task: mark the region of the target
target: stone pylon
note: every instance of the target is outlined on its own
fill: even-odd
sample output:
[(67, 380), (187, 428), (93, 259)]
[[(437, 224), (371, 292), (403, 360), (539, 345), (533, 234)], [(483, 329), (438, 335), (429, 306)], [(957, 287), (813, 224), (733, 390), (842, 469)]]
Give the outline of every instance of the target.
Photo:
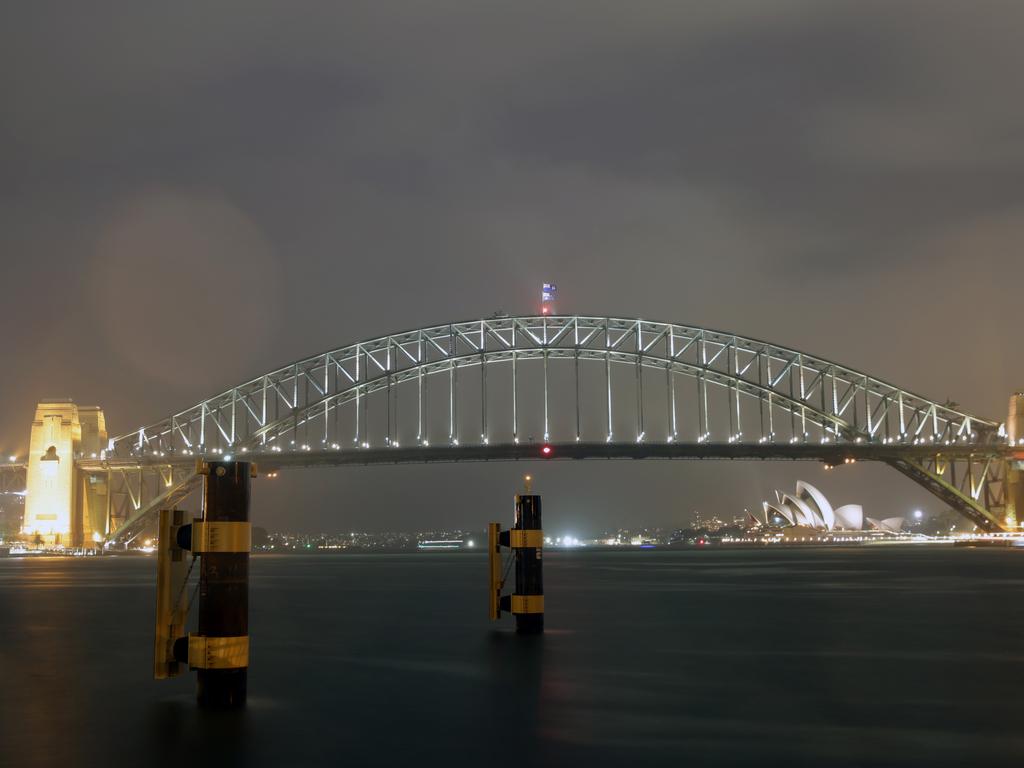
[(1005, 477), (1006, 489), (1005, 523), (1007, 528), (1012, 530), (1021, 526), (1024, 515), (1024, 459), (1016, 457), (1024, 457), (1024, 393), (1018, 392), (1010, 396), (1006, 429), (1008, 442), (1016, 451), (1016, 455), (1011, 455), (1007, 464)]
[(90, 545), (97, 536), (106, 533), (107, 490), (106, 478), (78, 471), (75, 463), (78, 458), (99, 455), (105, 446), (107, 438), (104, 415), (100, 407), (76, 405), (71, 399), (50, 399), (38, 404), (32, 425), (26, 482), (26, 495), (22, 534), (28, 541), (48, 545), (80, 547)]

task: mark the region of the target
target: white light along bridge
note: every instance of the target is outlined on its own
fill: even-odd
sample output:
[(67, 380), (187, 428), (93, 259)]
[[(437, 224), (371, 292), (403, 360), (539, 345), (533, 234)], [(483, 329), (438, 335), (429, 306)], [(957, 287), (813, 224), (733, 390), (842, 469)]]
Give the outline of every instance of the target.
[[(1013, 395), (1006, 423), (971, 415), (954, 403), (939, 403), (824, 358), (747, 337), (692, 326), (624, 318), (543, 315), (493, 318), (421, 328), (350, 344), (275, 369), (156, 422), (107, 441), (99, 409), (85, 409), (77, 417), (69, 400), (39, 405), (28, 463), (5, 467), (6, 487), (28, 478), (24, 534), (77, 545), (91, 541), (127, 543), (143, 529), (157, 509), (177, 503), (197, 485), (196, 459), (246, 458), (270, 473), (282, 467), (411, 462), (614, 458), (801, 459), (840, 464), (849, 459), (883, 461), (903, 473), (989, 532), (1018, 528), (1018, 508), (1024, 507), (1024, 395)], [(65, 473), (67, 489), (53, 481), (55, 466)], [(86, 426), (76, 439), (75, 419)], [(57, 418), (69, 434), (60, 438)]]

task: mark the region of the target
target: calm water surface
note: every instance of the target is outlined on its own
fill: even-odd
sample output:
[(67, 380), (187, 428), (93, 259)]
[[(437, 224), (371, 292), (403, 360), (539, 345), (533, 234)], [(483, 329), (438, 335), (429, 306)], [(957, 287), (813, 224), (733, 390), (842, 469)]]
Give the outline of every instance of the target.
[(1024, 551), (882, 546), (878, 548), (545, 554), (548, 632), (541, 638), (516, 637), (510, 619), (494, 625), (486, 620), (486, 564), (482, 554), (431, 554), (252, 558), (250, 704), (243, 713), (203, 713), (194, 706), (194, 675), (156, 683), (150, 677), (155, 562), (149, 558), (0, 559), (0, 765), (431, 765), (682, 765), (1011, 765), (1024, 755)]

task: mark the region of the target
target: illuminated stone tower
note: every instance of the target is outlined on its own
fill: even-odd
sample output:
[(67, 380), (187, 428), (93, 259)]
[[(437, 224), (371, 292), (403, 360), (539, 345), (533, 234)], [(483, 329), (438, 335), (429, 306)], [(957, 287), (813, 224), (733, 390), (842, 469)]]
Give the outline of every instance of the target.
[[(1013, 455), (1009, 460), (1006, 472), (1006, 526), (1012, 529), (1020, 526), (1024, 515), (1024, 461)], [(1024, 453), (1024, 396), (1024, 392), (1017, 392), (1010, 397), (1009, 410), (1006, 426), (1008, 442), (1019, 450), (1018, 456)]]
[(27, 474), (25, 508), (22, 533), (28, 539), (50, 545), (81, 546), (92, 541), (93, 531), (104, 533), (106, 488), (94, 478), (75, 470), (75, 459), (84, 454), (98, 453), (104, 446), (106, 439), (105, 419), (99, 407), (79, 407), (70, 400), (51, 399), (38, 404), (32, 426)]
[[(72, 539), (74, 546), (88, 546), (107, 534), (108, 509), (107, 500), (107, 479), (105, 474), (96, 475), (85, 472), (76, 472), (76, 479), (79, 486), (75, 496), (75, 514), (72, 520)], [(106, 430), (104, 412), (97, 406), (78, 406), (78, 412), (81, 429), (80, 455), (87, 458), (95, 458), (106, 448), (108, 436)]]

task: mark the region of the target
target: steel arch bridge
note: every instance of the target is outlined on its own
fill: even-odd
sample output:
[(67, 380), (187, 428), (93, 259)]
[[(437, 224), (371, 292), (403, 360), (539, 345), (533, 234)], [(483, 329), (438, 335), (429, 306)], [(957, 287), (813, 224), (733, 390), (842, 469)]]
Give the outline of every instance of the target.
[(1012, 453), (1002, 424), (964, 412), (952, 403), (938, 403), (836, 362), (752, 338), (686, 325), (613, 317), (540, 315), (493, 318), (431, 326), (353, 343), (275, 369), (153, 423), (111, 440), (107, 452), (78, 460), (85, 472), (107, 472), (112, 500), (107, 541), (123, 543), (139, 533), (155, 510), (179, 500), (197, 484), (196, 459), (234, 457), (257, 461), (264, 471), (289, 466), (547, 458), (665, 458), (806, 459), (835, 464), (850, 460), (882, 460), (934, 493), (986, 531), (1004, 527), (1007, 462)]

